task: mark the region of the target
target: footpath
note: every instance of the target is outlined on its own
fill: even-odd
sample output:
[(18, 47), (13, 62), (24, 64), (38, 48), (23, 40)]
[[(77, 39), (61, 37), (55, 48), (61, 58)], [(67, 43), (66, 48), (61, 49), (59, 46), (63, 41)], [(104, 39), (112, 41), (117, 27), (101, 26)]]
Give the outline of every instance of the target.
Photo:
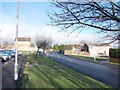
[[(2, 66), (2, 88), (3, 90), (7, 88), (13, 88), (13, 89), (17, 88), (17, 84), (14, 80), (14, 66), (15, 60), (11, 60), (7, 62)], [(22, 73), (25, 66), (26, 60), (26, 56), (19, 56), (18, 59), (18, 82), (19, 84), (19, 79)]]

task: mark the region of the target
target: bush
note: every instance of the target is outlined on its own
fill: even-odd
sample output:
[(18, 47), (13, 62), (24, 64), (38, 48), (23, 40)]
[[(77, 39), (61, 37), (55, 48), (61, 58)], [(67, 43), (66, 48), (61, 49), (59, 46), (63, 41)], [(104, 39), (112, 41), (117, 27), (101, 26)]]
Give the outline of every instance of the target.
[(120, 57), (120, 48), (117, 49), (117, 55), (119, 59)]
[(120, 48), (115, 49), (111, 48), (110, 48), (109, 52), (109, 56), (113, 58), (120, 58)]

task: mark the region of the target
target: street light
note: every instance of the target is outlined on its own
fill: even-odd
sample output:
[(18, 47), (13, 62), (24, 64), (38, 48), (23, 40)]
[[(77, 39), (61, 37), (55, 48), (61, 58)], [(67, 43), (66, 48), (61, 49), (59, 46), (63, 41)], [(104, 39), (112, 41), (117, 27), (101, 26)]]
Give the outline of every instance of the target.
[(29, 46), (28, 41), (28, 35), (27, 38), (27, 56), (28, 54), (28, 44)]
[(15, 40), (16, 44), (16, 49), (15, 58), (14, 71), (14, 79), (15, 81), (18, 80), (18, 61), (17, 63), (18, 59), (18, 56), (17, 58), (18, 52), (18, 32), (19, 18), (19, 0), (17, 0), (16, 11), (17, 12), (16, 15), (16, 21), (17, 19), (16, 24), (16, 42)]

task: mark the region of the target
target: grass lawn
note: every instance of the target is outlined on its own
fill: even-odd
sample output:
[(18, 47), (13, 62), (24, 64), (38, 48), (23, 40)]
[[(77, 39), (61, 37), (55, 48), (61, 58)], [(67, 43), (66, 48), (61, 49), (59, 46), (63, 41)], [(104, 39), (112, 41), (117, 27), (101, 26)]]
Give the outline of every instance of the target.
[[(79, 59), (88, 60), (94, 60), (94, 58), (93, 57), (85, 56), (73, 55), (68, 55), (71, 57)], [(99, 61), (108, 61), (110, 59), (108, 58), (100, 57), (96, 57), (96, 60)]]
[(68, 68), (63, 66), (58, 63), (53, 61), (50, 59), (46, 57), (41, 56), (37, 56), (37, 58), (35, 58), (35, 55), (31, 55), (29, 56), (28, 57), (28, 61), (31, 63), (27, 63), (26, 66), (24, 73), (24, 77), (22, 81), (23, 85), (22, 88), (111, 88), (111, 87), (100, 82), (87, 76), (81, 74)]

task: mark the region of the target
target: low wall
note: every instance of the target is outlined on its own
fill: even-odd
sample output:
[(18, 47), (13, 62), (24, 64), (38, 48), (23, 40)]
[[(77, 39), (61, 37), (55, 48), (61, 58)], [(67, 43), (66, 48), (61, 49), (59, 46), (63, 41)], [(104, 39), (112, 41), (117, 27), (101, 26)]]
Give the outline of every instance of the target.
[(80, 55), (85, 55), (90, 56), (90, 53), (86, 52), (80, 52)]
[(110, 62), (119, 63), (120, 63), (120, 58), (110, 58)]
[(69, 50), (65, 50), (64, 53), (66, 55), (85, 55), (89, 56), (90, 54), (91, 53), (85, 52), (75, 51)]

